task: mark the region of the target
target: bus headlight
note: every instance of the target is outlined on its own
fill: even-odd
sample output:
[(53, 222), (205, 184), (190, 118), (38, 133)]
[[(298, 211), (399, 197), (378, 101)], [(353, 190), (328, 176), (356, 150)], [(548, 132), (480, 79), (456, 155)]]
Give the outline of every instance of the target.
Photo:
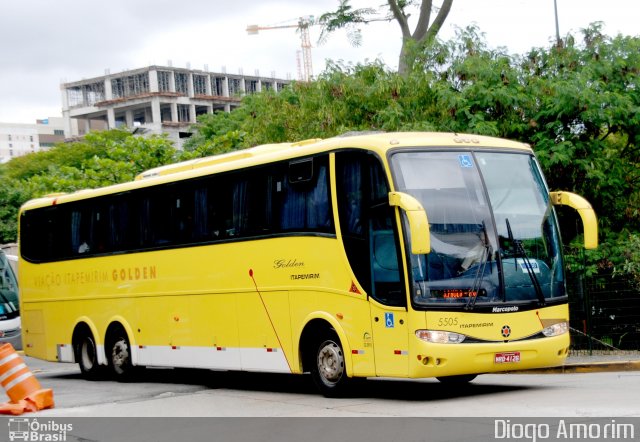
[(542, 330), (542, 333), (547, 337), (557, 336), (568, 332), (568, 323), (566, 322), (560, 322), (547, 327)]
[(432, 343), (450, 343), (455, 344), (463, 342), (466, 336), (458, 333), (444, 331), (430, 330), (417, 330), (415, 333), (418, 338), (424, 341)]

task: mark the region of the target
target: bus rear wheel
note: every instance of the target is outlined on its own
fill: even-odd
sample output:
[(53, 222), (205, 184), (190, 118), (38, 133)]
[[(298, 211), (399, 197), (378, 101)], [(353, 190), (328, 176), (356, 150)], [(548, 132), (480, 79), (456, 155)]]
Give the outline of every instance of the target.
[(97, 359), (97, 347), (93, 335), (88, 331), (82, 333), (79, 337), (75, 347), (76, 357), (82, 375), (87, 379), (93, 380), (99, 377), (100, 371), (100, 366)]
[(334, 335), (328, 335), (324, 339), (320, 339), (316, 348), (314, 362), (310, 368), (312, 377), (316, 385), (324, 396), (329, 397), (337, 397), (343, 395), (346, 391), (349, 380), (346, 373), (344, 353), (338, 337)]
[(134, 372), (134, 367), (132, 363), (130, 343), (126, 333), (120, 326), (113, 332), (112, 332), (108, 340), (107, 353), (108, 363), (111, 372), (115, 379), (121, 381), (125, 381), (130, 379)]

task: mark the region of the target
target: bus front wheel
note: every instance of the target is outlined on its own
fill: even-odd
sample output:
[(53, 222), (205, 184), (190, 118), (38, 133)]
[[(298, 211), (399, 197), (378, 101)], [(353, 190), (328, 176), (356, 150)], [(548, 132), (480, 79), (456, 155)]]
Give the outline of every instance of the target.
[(324, 396), (328, 397), (336, 397), (345, 393), (349, 379), (346, 372), (344, 353), (337, 335), (330, 335), (322, 339), (320, 339), (316, 348), (314, 362), (311, 367), (311, 374), (314, 382)]
[(129, 341), (125, 331), (119, 326), (109, 337), (107, 350), (108, 364), (113, 375), (116, 379), (122, 381), (127, 380), (132, 376), (134, 369), (131, 357), (131, 349)]

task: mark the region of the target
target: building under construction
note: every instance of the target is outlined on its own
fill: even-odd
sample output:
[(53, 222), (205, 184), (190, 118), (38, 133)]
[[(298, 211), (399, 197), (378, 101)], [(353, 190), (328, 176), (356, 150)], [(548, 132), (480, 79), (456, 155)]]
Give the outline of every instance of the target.
[(63, 117), (65, 122), (65, 133), (67, 137), (81, 136), (90, 131), (121, 127), (145, 129), (147, 133), (167, 133), (177, 147), (181, 147), (183, 139), (190, 136), (189, 127), (195, 122), (198, 115), (220, 111), (228, 112), (239, 105), (243, 95), (268, 90), (280, 91), (291, 81), (257, 76), (237, 75), (163, 66), (150, 66), (143, 68), (62, 84)]

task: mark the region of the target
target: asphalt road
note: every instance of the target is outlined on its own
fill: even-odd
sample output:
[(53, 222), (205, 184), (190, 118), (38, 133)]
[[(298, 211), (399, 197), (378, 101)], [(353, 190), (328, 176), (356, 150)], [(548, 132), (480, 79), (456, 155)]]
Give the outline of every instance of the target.
[(601, 416), (640, 417), (640, 403), (636, 395), (640, 388), (640, 371), (590, 371), (576, 373), (494, 374), (480, 376), (469, 385), (454, 388), (441, 384), (435, 379), (416, 380), (372, 379), (359, 383), (349, 397), (338, 399), (323, 398), (316, 390), (308, 376), (228, 372), (202, 370), (146, 369), (134, 382), (120, 383), (109, 380), (87, 381), (81, 378), (77, 365), (49, 363), (25, 357), (26, 363), (35, 373), (43, 387), (54, 389), (55, 408), (30, 414), (40, 416), (170, 417), (174, 416), (193, 417), (201, 416), (214, 417), (246, 416), (257, 417), (383, 417), (530, 416)]

